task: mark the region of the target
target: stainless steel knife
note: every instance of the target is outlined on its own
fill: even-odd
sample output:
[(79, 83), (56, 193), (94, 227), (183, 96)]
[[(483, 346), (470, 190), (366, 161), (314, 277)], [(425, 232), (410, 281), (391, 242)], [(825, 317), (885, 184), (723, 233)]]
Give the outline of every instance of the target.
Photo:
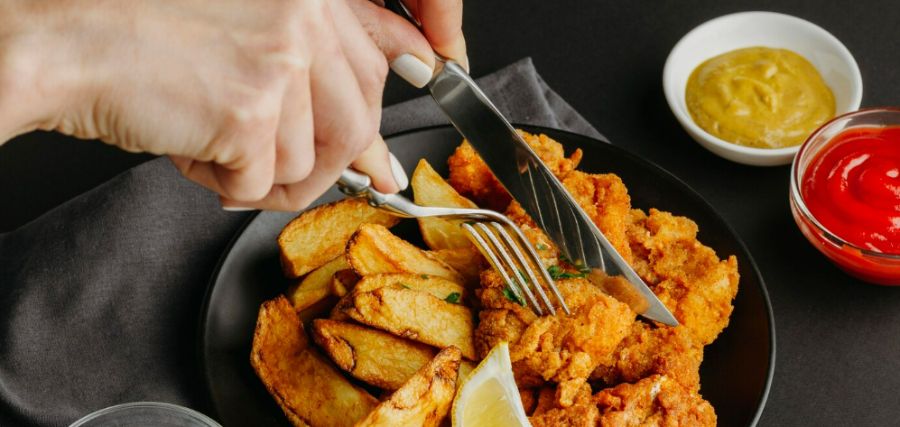
[[(622, 275), (629, 285), (603, 288), (610, 294), (646, 318), (674, 326), (679, 322), (614, 248), (565, 188), (516, 131), (462, 67), (453, 61), (439, 58), (438, 67), (428, 86), (432, 96), (457, 130), (464, 136), (511, 195), (541, 227), (573, 265), (587, 272), (595, 284), (601, 284), (602, 271), (609, 275)], [(417, 24), (399, 0), (387, 0), (385, 5), (410, 19)]]

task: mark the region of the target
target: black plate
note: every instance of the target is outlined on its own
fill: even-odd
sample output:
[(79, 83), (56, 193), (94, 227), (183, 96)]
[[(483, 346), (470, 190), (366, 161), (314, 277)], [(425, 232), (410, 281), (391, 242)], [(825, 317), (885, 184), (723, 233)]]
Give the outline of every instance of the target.
[[(613, 172), (619, 175), (628, 187), (634, 206), (645, 209), (653, 207), (690, 217), (700, 225), (699, 239), (722, 256), (734, 253), (738, 258), (741, 280), (730, 325), (713, 344), (707, 347), (701, 370), (702, 395), (713, 404), (721, 426), (742, 426), (755, 425), (763, 409), (772, 378), (775, 356), (775, 338), (772, 311), (761, 275), (742, 241), (705, 200), (677, 178), (658, 167), (619, 148), (584, 136), (552, 129), (520, 126), (532, 132), (542, 132), (563, 143), (569, 151), (579, 146), (585, 153), (580, 169), (591, 172)], [(210, 398), (210, 412), (225, 426), (289, 426), (288, 422), (255, 375), (249, 363), (250, 346), (259, 304), (283, 291), (289, 283), (281, 275), (275, 238), (284, 225), (297, 214), (262, 212), (251, 219), (233, 241), (212, 278), (203, 309), (200, 328), (199, 355)], [(457, 132), (449, 127), (436, 127), (408, 132), (388, 139), (388, 144), (407, 170), (412, 171), (419, 158), (426, 158), (441, 173), (446, 175), (446, 160), (461, 140)], [(341, 194), (332, 189), (315, 203), (326, 203), (340, 198)]]

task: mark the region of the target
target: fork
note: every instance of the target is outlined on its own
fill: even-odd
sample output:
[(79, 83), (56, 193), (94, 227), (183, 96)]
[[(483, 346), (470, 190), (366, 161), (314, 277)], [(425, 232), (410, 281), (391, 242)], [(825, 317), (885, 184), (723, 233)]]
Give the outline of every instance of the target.
[(349, 168), (344, 170), (336, 185), (347, 196), (366, 198), (371, 206), (385, 210), (397, 216), (408, 218), (419, 218), (434, 217), (458, 219), (464, 221), (461, 225), (467, 236), (503, 278), (510, 290), (520, 302), (524, 302), (541, 317), (547, 312), (554, 316), (557, 309), (544, 290), (544, 285), (552, 292), (558, 305), (567, 314), (571, 313), (553, 279), (543, 265), (535, 250), (520, 228), (506, 216), (495, 211), (483, 209), (436, 207), (421, 206), (398, 194), (384, 194), (371, 187), (371, 178), (367, 175)]

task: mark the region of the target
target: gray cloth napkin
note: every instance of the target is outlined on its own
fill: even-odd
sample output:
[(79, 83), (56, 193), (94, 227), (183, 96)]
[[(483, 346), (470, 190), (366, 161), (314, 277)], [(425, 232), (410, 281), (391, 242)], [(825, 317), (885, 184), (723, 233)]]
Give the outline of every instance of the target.
[[(205, 398), (195, 360), (197, 322), (204, 292), (217, 260), (248, 214), (221, 211), (215, 196), (180, 176), (166, 158), (143, 164), (66, 203), (21, 228), (0, 237), (0, 426), (66, 426), (87, 413), (115, 404), (136, 401), (163, 401), (201, 409)], [(565, 129), (596, 137), (602, 136), (544, 83), (529, 59), (523, 59), (478, 81), (511, 121)], [(384, 110), (382, 131), (383, 135), (446, 122), (428, 97), (392, 106)]]

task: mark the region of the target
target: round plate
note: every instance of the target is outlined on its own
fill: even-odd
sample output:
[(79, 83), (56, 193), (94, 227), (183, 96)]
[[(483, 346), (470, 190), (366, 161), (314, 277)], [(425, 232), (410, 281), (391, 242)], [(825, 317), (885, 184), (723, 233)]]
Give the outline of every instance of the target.
[[(701, 372), (702, 394), (715, 408), (720, 425), (737, 426), (755, 425), (763, 409), (772, 378), (775, 355), (775, 338), (772, 311), (761, 275), (742, 241), (709, 204), (685, 184), (664, 170), (615, 146), (587, 137), (558, 130), (526, 126), (519, 126), (531, 132), (544, 133), (564, 144), (568, 152), (577, 147), (585, 152), (579, 169), (590, 172), (613, 172), (620, 176), (628, 188), (634, 206), (643, 209), (653, 207), (689, 217), (700, 225), (699, 239), (722, 256), (737, 255), (741, 280), (729, 327), (705, 351)], [(283, 226), (295, 217), (295, 213), (262, 212), (250, 219), (226, 252), (211, 280), (203, 309), (199, 334), (199, 355), (210, 399), (210, 412), (225, 426), (289, 426), (287, 420), (255, 375), (249, 363), (251, 341), (259, 305), (287, 288), (288, 282), (281, 274), (276, 238)], [(461, 141), (457, 132), (449, 126), (411, 131), (388, 139), (389, 147), (408, 171), (412, 171), (420, 158), (425, 158), (445, 177), (447, 172), (446, 160)], [(316, 205), (340, 199), (343, 195), (333, 189), (317, 200)], [(404, 235), (403, 227), (396, 232)]]

